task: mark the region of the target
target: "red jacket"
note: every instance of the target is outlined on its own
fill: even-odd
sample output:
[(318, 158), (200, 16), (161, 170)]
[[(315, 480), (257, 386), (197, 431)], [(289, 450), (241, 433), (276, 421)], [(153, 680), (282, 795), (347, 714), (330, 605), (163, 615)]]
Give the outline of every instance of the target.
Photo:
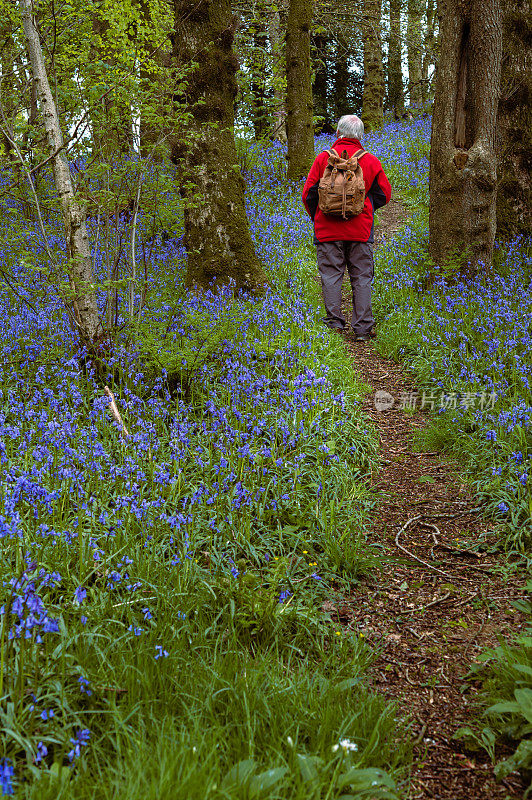
[[(366, 198), (363, 210), (360, 214), (347, 220), (322, 213), (318, 206), (318, 186), (328, 161), (329, 155), (324, 151), (317, 156), (304, 185), (302, 197), (305, 208), (314, 222), (315, 240), (320, 242), (333, 241), (350, 241), (373, 242), (373, 223), (374, 211), (389, 202), (391, 195), (391, 186), (377, 157), (370, 153), (365, 153), (360, 159), (360, 165), (363, 173), (366, 190)], [(340, 153), (345, 149), (350, 157), (363, 146), (357, 139), (339, 138), (332, 147)]]

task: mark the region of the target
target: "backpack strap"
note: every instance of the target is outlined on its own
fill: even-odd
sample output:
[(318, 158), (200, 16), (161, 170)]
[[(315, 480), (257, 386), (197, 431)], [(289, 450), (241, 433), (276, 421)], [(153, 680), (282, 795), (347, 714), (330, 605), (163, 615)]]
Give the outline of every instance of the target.
[(361, 149), (354, 153), (351, 157), (355, 157), (359, 158), (367, 152), (362, 147)]

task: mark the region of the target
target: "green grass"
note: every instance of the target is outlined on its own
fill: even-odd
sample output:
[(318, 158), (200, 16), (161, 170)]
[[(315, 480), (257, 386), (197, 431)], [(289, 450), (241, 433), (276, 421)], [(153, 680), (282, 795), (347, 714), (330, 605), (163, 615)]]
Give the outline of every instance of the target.
[[(153, 664), (153, 660), (140, 654), (136, 670), (110, 648), (104, 676), (125, 693), (118, 707), (113, 708), (112, 726), (105, 725), (93, 747), (91, 770), (82, 768), (74, 775), (68, 769), (62, 781), (45, 777), (23, 796), (34, 798), (92, 798), (96, 778), (100, 795), (133, 798), (237, 798), (257, 796), (287, 798), (339, 796), (335, 786), (350, 767), (391, 770), (399, 781), (405, 781), (410, 752), (392, 708), (365, 688), (363, 674), (370, 658), (367, 647), (355, 637), (345, 635), (317, 650), (312, 658), (299, 656), (295, 650), (284, 657), (274, 648), (254, 656), (235, 646), (232, 629), (214, 639), (190, 641), (184, 630), (170, 657)], [(230, 782), (226, 776), (238, 763), (250, 759), (256, 764), (256, 773), (278, 769), (278, 781), (256, 795), (238, 781)], [(335, 744), (346, 738), (356, 746), (356, 752), (332, 751)], [(316, 774), (309, 780), (299, 765), (303, 759), (316, 766)], [(357, 797), (377, 797), (370, 783)]]

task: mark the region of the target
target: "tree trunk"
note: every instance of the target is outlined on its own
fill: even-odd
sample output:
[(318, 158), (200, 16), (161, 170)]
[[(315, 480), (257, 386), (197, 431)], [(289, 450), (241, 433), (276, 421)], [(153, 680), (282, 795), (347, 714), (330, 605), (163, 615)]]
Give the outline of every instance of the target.
[[(91, 115), (91, 123), (94, 147), (100, 158), (106, 161), (133, 152), (133, 131), (131, 106), (123, 94), (122, 88), (118, 85), (114, 87), (107, 85), (107, 74), (114, 75), (117, 64), (110, 45), (110, 24), (97, 13), (92, 16), (93, 36), (92, 41), (93, 71), (95, 67), (99, 72), (98, 78), (102, 88), (111, 89), (111, 91), (102, 92), (103, 96), (99, 104), (94, 106)], [(117, 79), (113, 77), (112, 81)]]
[(335, 122), (343, 115), (352, 113), (352, 109), (349, 106), (349, 76), (348, 53), (348, 45), (344, 38), (341, 34), (337, 36), (336, 47), (336, 54), (334, 62), (334, 70), (333, 111)]
[(453, 256), (470, 260), (473, 271), (491, 263), (495, 230), (496, 164), (494, 145), (500, 78), (502, 42), (499, 0), (441, 0), (440, 13), (441, 52), (437, 72), (432, 127), (430, 170), (430, 252), (435, 263), (441, 266)]
[(50, 152), (55, 184), (59, 197), (65, 228), (68, 264), (67, 268), (71, 282), (74, 296), (71, 303), (74, 318), (82, 338), (91, 345), (95, 341), (100, 329), (100, 325), (94, 289), (94, 281), (91, 255), (85, 213), (76, 200), (68, 161), (63, 149), (64, 141), (55, 104), (49, 83), (39, 36), (32, 15), (32, 0), (19, 0), (25, 37), (25, 41), (45, 128), (46, 139)]
[(285, 107), (286, 85), (286, 79), (284, 66), (283, 39), (281, 32), (281, 23), (279, 10), (275, 2), (273, 2), (269, 11), (268, 24), (268, 32), (272, 57), (272, 75), (274, 91), (275, 120), (273, 137), (284, 143), (287, 141), (286, 128), (286, 112)]
[(290, 0), (287, 24), (286, 43), (287, 94), (286, 103), (287, 114), (286, 121), (288, 152), (287, 151), (288, 165), (287, 176), (289, 180), (297, 180), (307, 175), (314, 160), (313, 115), (310, 56), (310, 31), (313, 7), (313, 0)]
[(188, 79), (187, 96), (189, 116), (183, 140), (172, 143), (173, 157), (181, 173), (181, 193), (184, 203), (185, 243), (188, 255), (187, 266), (187, 284), (207, 287), (215, 278), (222, 282), (234, 281), (237, 288), (257, 292), (264, 286), (266, 279), (252, 243), (244, 205), (244, 185), (240, 172), (235, 166), (238, 162), (234, 138), (234, 101), (237, 91), (236, 74), (238, 63), (232, 49), (236, 20), (232, 15), (230, 0), (174, 0), (176, 31), (174, 38), (174, 55), (179, 66), (197, 60), (198, 66)]
[(328, 111), (328, 85), (327, 34), (322, 31), (313, 35), (312, 39), (313, 49), (313, 64), (314, 78), (312, 87), (314, 112), (317, 119), (316, 128), (317, 132), (330, 132), (331, 123)]
[(270, 128), (266, 105), (266, 55), (267, 35), (263, 3), (259, 1), (256, 5), (255, 18), (252, 22), (252, 55), (250, 67), (251, 73), (252, 113), (255, 140), (260, 140)]
[(366, 130), (373, 130), (382, 126), (383, 122), (383, 105), (385, 89), (381, 39), (381, 0), (365, 0), (364, 9), (366, 18), (364, 34), (364, 84), (362, 108), (362, 117)]
[(388, 60), (388, 105), (397, 120), (404, 115), (404, 92), (402, 70), (402, 48), (401, 25), (401, 0), (390, 0), (390, 26)]
[(421, 0), (408, 0), (407, 13), (407, 48), (408, 70), (408, 86), (410, 106), (420, 108), (422, 104), (422, 19), (423, 12)]
[(12, 27), (9, 22), (5, 21), (0, 24), (0, 39), (3, 43), (0, 55), (0, 65), (2, 78), (0, 100), (4, 114), (8, 120), (7, 127), (9, 128), (10, 134), (4, 128), (5, 123), (3, 117), (0, 120), (0, 142), (2, 146), (0, 152), (2, 165), (9, 164), (15, 166), (17, 162), (11, 137), (14, 126), (9, 120), (16, 116), (15, 109), (14, 95), (16, 84), (14, 65), (14, 40)]
[(507, 237), (522, 233), (527, 235), (532, 229), (532, 204), (531, 189), (532, 157), (532, 61), (530, 45), (532, 30), (532, 5), (529, 0), (507, 0), (504, 7), (503, 28), (503, 52), (501, 84), (501, 94), (497, 124), (498, 187), (497, 200), (497, 235)]
[(139, 75), (144, 96), (140, 117), (139, 129), (140, 139), (140, 152), (142, 159), (150, 156), (153, 161), (159, 163), (163, 161), (164, 155), (171, 151), (171, 143), (173, 139), (173, 126), (171, 121), (174, 116), (170, 110), (175, 103), (172, 93), (170, 79), (174, 58), (170, 38), (163, 45), (161, 44), (148, 62), (141, 65)]
[(421, 98), (423, 107), (428, 103), (431, 97), (429, 72), (430, 68), (434, 63), (435, 55), (436, 36), (435, 31), (435, 4), (434, 0), (427, 0), (426, 9), (426, 23), (422, 63), (421, 82)]

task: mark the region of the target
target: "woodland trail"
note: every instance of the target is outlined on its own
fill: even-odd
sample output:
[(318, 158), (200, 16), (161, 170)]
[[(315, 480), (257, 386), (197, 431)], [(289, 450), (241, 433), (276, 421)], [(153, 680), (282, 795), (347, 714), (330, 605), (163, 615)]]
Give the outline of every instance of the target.
[[(373, 343), (356, 343), (347, 337), (346, 344), (352, 355), (355, 369), (371, 388), (364, 401), (365, 411), (374, 423), (380, 439), (381, 469), (372, 477), (376, 503), (369, 541), (380, 545), (382, 571), (357, 585), (351, 595), (328, 607), (334, 619), (364, 635), (379, 653), (372, 671), (373, 687), (397, 702), (412, 726), (412, 735), (416, 743), (412, 787), (408, 800), (505, 800), (522, 797), (524, 788), (518, 776), (496, 783), (491, 763), (484, 751), (470, 752), (452, 734), (481, 714), (473, 707), (479, 684), (464, 681), (473, 662), (486, 648), (497, 645), (499, 634), (506, 638), (520, 625), (520, 615), (510, 604), (523, 594), (523, 580), (506, 573), (503, 558), (494, 552), (498, 537), (494, 523), (484, 517), (472, 490), (460, 480), (457, 464), (434, 452), (415, 452), (414, 433), (428, 423), (427, 409), (404, 410), (402, 400), (415, 398), (416, 388), (405, 367), (380, 355)], [(380, 236), (389, 234), (404, 222), (404, 209), (396, 202), (387, 216), (381, 215)], [(395, 401), (388, 409), (374, 400), (378, 391), (389, 393)], [(502, 750), (496, 754), (501, 757), (511, 754)]]

